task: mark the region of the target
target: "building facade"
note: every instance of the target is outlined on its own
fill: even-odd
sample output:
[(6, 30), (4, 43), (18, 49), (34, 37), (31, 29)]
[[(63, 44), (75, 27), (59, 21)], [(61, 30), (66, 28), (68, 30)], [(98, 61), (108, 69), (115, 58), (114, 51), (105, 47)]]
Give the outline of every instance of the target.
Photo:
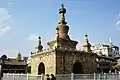
[(49, 47), (50, 48), (46, 50), (42, 50), (43, 48), (43, 46), (41, 44), (41, 37), (38, 37), (38, 44), (35, 52), (31, 53), (31, 73), (34, 74), (66, 74), (74, 73), (77, 74), (92, 73), (96, 72), (97, 68), (97, 64), (96, 59), (97, 55), (91, 52), (90, 47), (90, 45), (87, 38), (87, 35), (85, 35), (85, 44), (83, 45), (84, 47), (84, 51), (80, 51), (76, 49), (76, 45), (79, 43), (77, 41), (71, 40), (68, 34), (69, 28), (66, 21), (65, 20), (65, 16), (66, 10), (63, 5), (62, 6), (59, 10), (60, 18), (60, 20), (57, 26), (56, 31), (56, 35), (55, 40), (50, 41), (47, 43)]
[[(25, 57), (23, 60), (20, 53), (19, 53), (17, 57), (18, 58), (8, 58), (4, 55), (2, 56), (0, 60), (2, 62), (0, 63), (1, 67), (2, 73), (27, 73), (27, 65)], [(25, 60), (24, 61), (24, 59), (25, 59)]]
[(119, 51), (119, 47), (114, 45), (111, 43), (108, 45), (104, 45), (106, 44), (98, 43), (100, 44), (96, 44), (91, 47), (91, 50), (95, 53), (102, 56), (111, 57), (116, 57), (120, 56)]
[(115, 66), (117, 63), (116, 59), (115, 59), (111, 57), (102, 56), (98, 56), (96, 59), (97, 63), (97, 73), (107, 73), (114, 72), (115, 69), (112, 67)]
[(108, 45), (100, 43), (98, 44), (96, 44), (92, 46), (91, 47), (92, 52), (98, 55), (97, 62), (97, 72), (100, 73), (109, 73), (110, 72), (115, 73), (115, 69), (116, 71), (115, 66), (117, 66), (117, 59), (115, 58), (119, 58), (120, 54), (119, 56), (119, 47), (116, 46), (112, 44), (111, 38), (110, 41)]

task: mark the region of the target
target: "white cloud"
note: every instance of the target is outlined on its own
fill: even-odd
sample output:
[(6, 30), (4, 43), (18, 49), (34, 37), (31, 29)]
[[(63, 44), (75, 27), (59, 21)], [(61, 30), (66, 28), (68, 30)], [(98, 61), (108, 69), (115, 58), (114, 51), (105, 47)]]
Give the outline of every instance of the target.
[(117, 21), (116, 26), (119, 26), (120, 25), (120, 21)]
[(7, 32), (11, 29), (13, 20), (12, 21), (11, 15), (9, 15), (7, 10), (4, 8), (0, 8), (0, 37), (1, 37)]
[(0, 36), (3, 36), (7, 31), (11, 29), (11, 27), (9, 26), (7, 26), (3, 28), (0, 28)]
[(13, 1), (14, 0), (8, 0), (8, 5), (11, 5)]
[(77, 50), (83, 50), (83, 41), (82, 43), (78, 42), (77, 47), (76, 45)]
[(8, 2), (8, 5), (12, 5), (12, 2)]
[(35, 41), (37, 39), (38, 35), (34, 34), (31, 34), (25, 39)]
[[(120, 21), (119, 19), (116, 23), (117, 30), (120, 30)], [(120, 11), (118, 15), (120, 18)]]

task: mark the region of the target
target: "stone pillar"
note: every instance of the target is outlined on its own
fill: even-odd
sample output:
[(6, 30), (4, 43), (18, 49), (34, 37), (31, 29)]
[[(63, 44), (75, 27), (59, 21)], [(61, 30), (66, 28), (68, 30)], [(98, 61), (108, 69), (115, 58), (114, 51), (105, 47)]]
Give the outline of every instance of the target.
[(2, 80), (3, 74), (2, 69), (2, 65), (0, 63), (0, 80)]

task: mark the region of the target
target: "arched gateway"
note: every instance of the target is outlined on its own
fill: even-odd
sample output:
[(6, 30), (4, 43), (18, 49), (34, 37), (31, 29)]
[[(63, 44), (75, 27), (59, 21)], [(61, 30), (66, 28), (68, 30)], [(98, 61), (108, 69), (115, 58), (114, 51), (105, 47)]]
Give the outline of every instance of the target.
[(76, 74), (82, 74), (83, 72), (83, 68), (81, 63), (80, 62), (76, 62), (73, 66), (73, 73)]
[(45, 66), (43, 62), (42, 61), (39, 65), (38, 70), (38, 75), (45, 74)]

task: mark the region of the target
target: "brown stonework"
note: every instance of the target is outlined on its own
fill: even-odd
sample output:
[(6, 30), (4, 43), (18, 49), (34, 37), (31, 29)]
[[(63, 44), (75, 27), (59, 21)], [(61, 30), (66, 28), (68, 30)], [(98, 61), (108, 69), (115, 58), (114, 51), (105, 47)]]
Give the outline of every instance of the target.
[(54, 50), (50, 50), (48, 51), (40, 52), (32, 55), (31, 58), (32, 58), (31, 69), (31, 73), (36, 74), (40, 73), (38, 72), (38, 68), (40, 63), (43, 62), (45, 66), (45, 74), (49, 74), (57, 72), (55, 71), (56, 69), (55, 70), (56, 66), (55, 68), (56, 64), (56, 61), (55, 56), (56, 58), (55, 53), (55, 51)]
[(96, 55), (92, 53), (88, 53), (79, 51), (70, 51), (66, 50), (54, 49), (55, 50), (51, 50), (47, 51), (34, 54), (30, 57), (32, 57), (31, 74), (32, 73), (38, 74), (39, 71), (38, 70), (39, 65), (42, 61), (44, 63), (45, 67), (45, 74), (68, 74), (73, 73), (73, 66), (76, 62), (80, 62), (82, 65), (83, 69), (83, 73), (94, 73), (96, 70)]
[(83, 69), (83, 73), (94, 73), (96, 70), (96, 64), (97, 66), (96, 61), (96, 55), (92, 53), (89, 53), (77, 51), (63, 51), (57, 50), (56, 55), (56, 68), (57, 66), (56, 74), (65, 74), (63, 73), (68, 74), (73, 73), (73, 66), (76, 62), (80, 62), (82, 65)]

